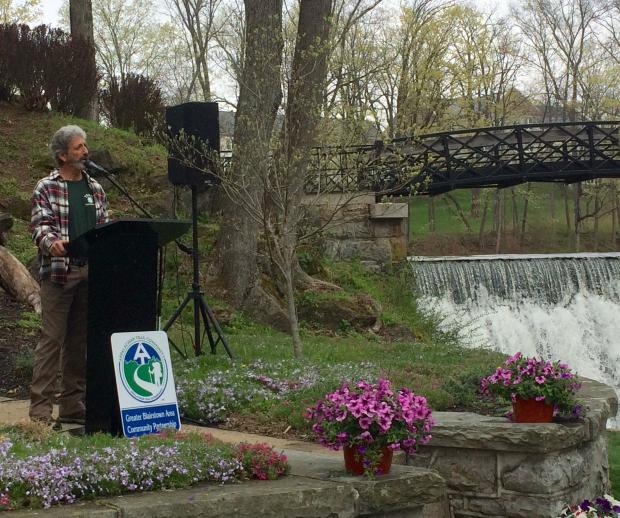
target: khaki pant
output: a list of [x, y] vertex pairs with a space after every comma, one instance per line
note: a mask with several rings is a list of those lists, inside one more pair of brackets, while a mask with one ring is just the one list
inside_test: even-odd
[[54, 396], [59, 368], [62, 376], [59, 403], [59, 417], [83, 418], [85, 413], [84, 401], [86, 381], [87, 306], [88, 297], [88, 266], [71, 266], [65, 285], [45, 280], [41, 282], [42, 336], [35, 350], [31, 398], [29, 414], [31, 418], [47, 420], [51, 418]]

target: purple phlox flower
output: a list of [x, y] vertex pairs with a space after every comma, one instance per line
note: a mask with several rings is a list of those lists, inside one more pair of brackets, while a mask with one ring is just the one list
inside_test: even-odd
[[612, 509], [611, 503], [605, 498], [599, 497], [595, 500], [596, 505], [598, 506], [606, 512], [610, 512]]
[[579, 506], [581, 510], [587, 511], [592, 505], [590, 501], [586, 499], [581, 502]]
[[345, 420], [347, 416], [347, 413], [346, 406], [342, 406], [336, 410], [335, 415], [335, 420], [339, 422], [341, 422]]
[[536, 383], [539, 384], [543, 384], [545, 381], [546, 380], [545, 376], [536, 376], [535, 379]]

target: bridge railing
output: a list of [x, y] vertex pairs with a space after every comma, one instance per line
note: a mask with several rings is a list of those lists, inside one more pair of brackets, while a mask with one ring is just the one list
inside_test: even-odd
[[370, 190], [386, 195], [436, 194], [458, 188], [481, 187], [504, 187], [530, 181], [553, 182], [572, 182], [601, 177], [620, 177], [620, 154], [619, 137], [620, 121], [594, 121], [506, 126], [499, 128], [480, 128], [422, 135], [415, 138], [402, 138], [370, 145], [343, 147], [324, 147], [313, 150], [313, 158], [306, 184], [307, 192], [339, 192], [355, 190]]

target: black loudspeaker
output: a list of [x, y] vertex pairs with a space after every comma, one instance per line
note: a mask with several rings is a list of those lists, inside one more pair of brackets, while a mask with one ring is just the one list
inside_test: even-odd
[[[215, 155], [219, 154], [220, 148], [219, 121], [218, 102], [189, 102], [166, 108], [166, 122], [172, 137], [177, 137], [183, 128], [185, 134], [207, 144], [211, 152]], [[214, 171], [213, 161], [201, 154], [197, 154], [185, 151], [184, 156], [172, 146], [168, 160], [168, 176], [171, 184], [196, 186], [211, 185], [219, 183], [219, 178], [208, 171]], [[191, 167], [182, 163], [188, 159], [197, 167]]]

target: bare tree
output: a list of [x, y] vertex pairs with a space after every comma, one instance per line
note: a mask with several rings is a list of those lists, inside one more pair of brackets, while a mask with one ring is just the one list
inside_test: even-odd
[[41, 6], [41, 0], [23, 0], [19, 1], [13, 0], [0, 0], [0, 23], [4, 24], [21, 23], [28, 24], [34, 22], [41, 13], [40, 4]]
[[[95, 61], [95, 49], [94, 42], [93, 21], [92, 4], [91, 0], [70, 0], [69, 8], [70, 12], [70, 24], [72, 37], [79, 39], [89, 48], [88, 59], [90, 62], [87, 67], [93, 70], [96, 68]], [[79, 117], [95, 120], [97, 117], [97, 92], [95, 89], [91, 98], [75, 111], [75, 115]]]
[[275, 207], [266, 221], [272, 259], [284, 280], [288, 312], [295, 356], [302, 357], [302, 349], [294, 298], [294, 270], [298, 240], [299, 225], [304, 215], [302, 201], [311, 149], [315, 142], [327, 71], [328, 46], [333, 0], [301, 0], [298, 28], [285, 119], [284, 137], [281, 152], [276, 163], [276, 175], [282, 179], [282, 188], [271, 190], [269, 204]]
[[[262, 200], [264, 188], [259, 179], [267, 175], [270, 156], [270, 145], [276, 113], [282, 98], [280, 75], [283, 43], [282, 36], [282, 0], [245, 0], [245, 14], [246, 40], [243, 72], [241, 76], [238, 108], [235, 116], [234, 149], [232, 168], [232, 176], [235, 183], [241, 186], [251, 199]], [[252, 291], [261, 289], [257, 282], [257, 262], [256, 258], [259, 228], [256, 219], [247, 214], [239, 200], [230, 199], [224, 208], [218, 243], [221, 273], [231, 301], [236, 307], [241, 307]]]
[[186, 42], [193, 65], [193, 73], [191, 82], [189, 86], [189, 91], [195, 91], [196, 82], [199, 88], [198, 99], [206, 101], [211, 100], [211, 82], [209, 70], [209, 52], [210, 46], [220, 29], [222, 22], [216, 23], [216, 14], [223, 0], [167, 0], [168, 6], [182, 26], [186, 34]]
[[403, 7], [403, 19], [399, 41], [399, 63], [397, 101], [396, 129], [393, 133], [397, 135], [407, 135], [434, 124], [437, 118], [447, 107], [445, 92], [447, 88], [446, 81], [448, 74], [446, 58], [452, 35], [451, 17], [440, 17], [448, 3], [435, 0], [413, 0], [410, 4]]

